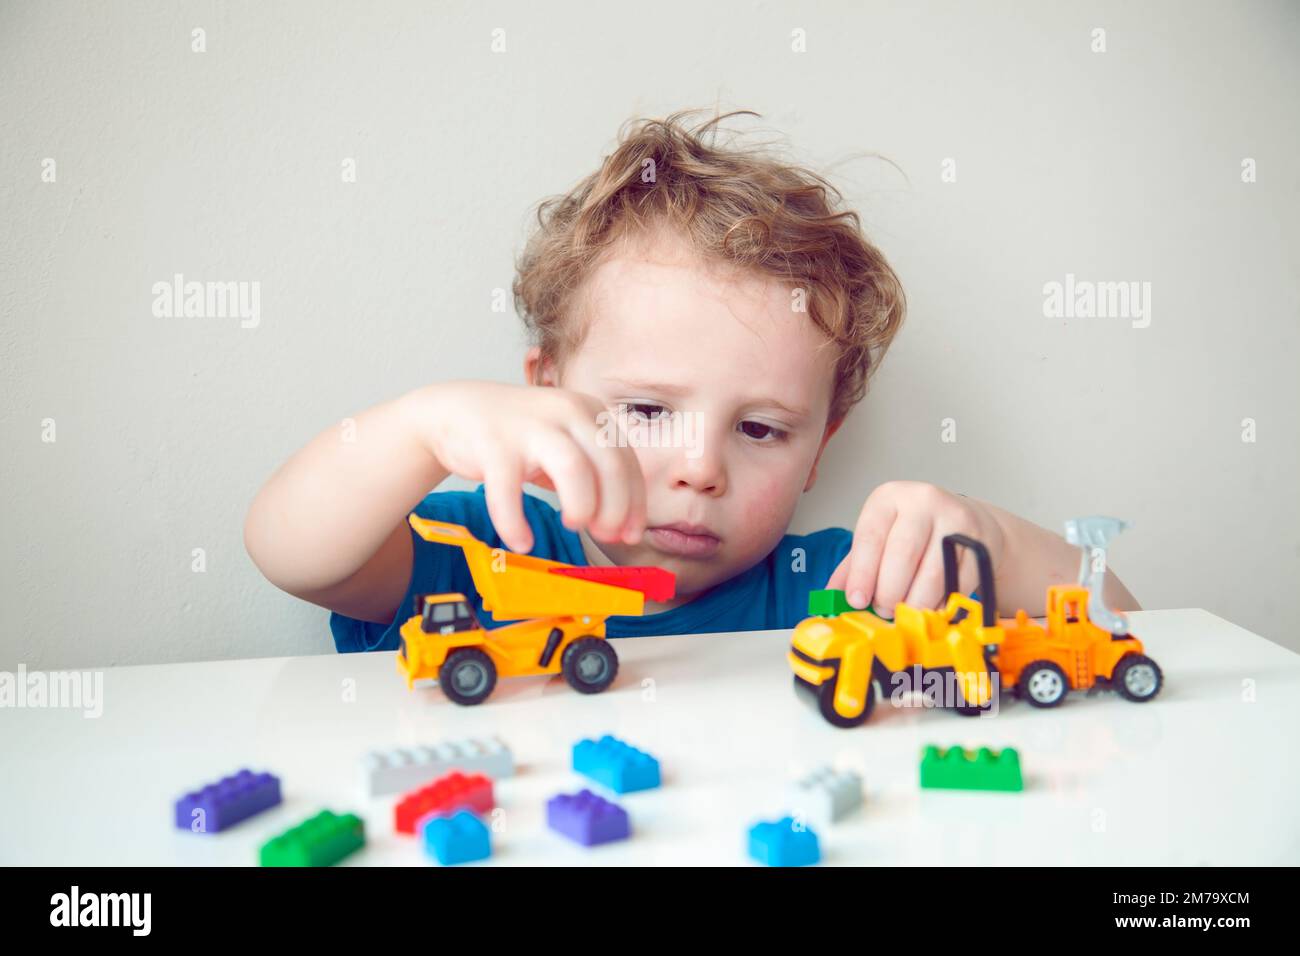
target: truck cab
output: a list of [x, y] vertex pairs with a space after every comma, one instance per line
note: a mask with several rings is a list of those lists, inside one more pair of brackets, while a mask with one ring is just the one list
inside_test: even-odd
[[421, 630], [428, 634], [449, 634], [463, 631], [480, 629], [480, 625], [474, 612], [464, 594], [456, 593], [422, 595], [416, 598], [417, 608], [421, 608]]
[[430, 656], [439, 666], [445, 656], [445, 648], [428, 636], [449, 637], [457, 634], [479, 632], [482, 627], [465, 595], [455, 592], [417, 595], [413, 603], [415, 614], [402, 625], [399, 631], [398, 669], [408, 675], [408, 681], [435, 675], [428, 672], [425, 659]]
[[1051, 631], [1066, 639], [1089, 641], [1096, 638], [1099, 629], [1089, 621], [1087, 609], [1089, 598], [1089, 590], [1083, 587], [1072, 585], [1057, 585], [1048, 588], [1046, 613]]

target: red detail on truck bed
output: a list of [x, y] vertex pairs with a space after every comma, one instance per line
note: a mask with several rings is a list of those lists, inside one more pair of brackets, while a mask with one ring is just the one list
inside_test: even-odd
[[675, 595], [675, 574], [659, 567], [574, 567], [549, 568], [550, 572], [639, 591], [652, 601], [667, 601]]

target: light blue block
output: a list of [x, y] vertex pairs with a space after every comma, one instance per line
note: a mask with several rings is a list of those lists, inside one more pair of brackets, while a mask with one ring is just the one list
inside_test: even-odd
[[590, 739], [580, 741], [573, 747], [573, 769], [615, 792], [620, 794], [659, 787], [661, 782], [660, 767], [657, 759], [610, 735], [605, 735], [598, 740]]
[[788, 816], [776, 822], [760, 822], [748, 831], [748, 851], [751, 858], [767, 866], [786, 867], [813, 865], [820, 861], [820, 850], [817, 836], [811, 829], [796, 826], [794, 819]]
[[425, 824], [422, 831], [427, 851], [443, 865], [451, 865], [485, 859], [491, 856], [490, 832], [486, 824], [472, 813], [466, 810], [462, 810], [449, 817], [432, 817]]

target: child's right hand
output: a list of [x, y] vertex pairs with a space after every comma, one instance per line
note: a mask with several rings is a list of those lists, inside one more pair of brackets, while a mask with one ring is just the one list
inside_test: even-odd
[[416, 437], [447, 471], [467, 480], [483, 482], [489, 515], [504, 543], [513, 551], [526, 554], [535, 543], [522, 506], [523, 483], [532, 483], [557, 492], [564, 524], [572, 530], [584, 527], [598, 540], [637, 543], [646, 527], [645, 481], [633, 449], [600, 442], [600, 415], [609, 410], [594, 396], [552, 387], [512, 385], [488, 382], [462, 381], [433, 384], [404, 397], [407, 419]]

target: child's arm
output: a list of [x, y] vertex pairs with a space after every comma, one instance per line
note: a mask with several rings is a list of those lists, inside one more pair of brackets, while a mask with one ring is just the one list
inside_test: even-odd
[[[924, 483], [900, 481], [882, 484], [869, 496], [855, 527], [851, 550], [832, 575], [827, 587], [844, 589], [851, 604], [860, 608], [870, 604], [889, 615], [898, 601], [916, 607], [933, 608], [945, 601], [941, 541], [946, 534], [961, 533], [982, 541], [991, 553], [1000, 612], [1007, 616], [1022, 608], [1035, 617], [1044, 614], [1047, 585], [1076, 581], [1082, 552], [1063, 538], [995, 506]], [[1107, 606], [1117, 610], [1138, 610], [1137, 601], [1113, 573], [1107, 570], [1104, 599]], [[959, 584], [964, 593], [976, 592], [979, 583], [972, 555], [962, 553]]]
[[[1046, 590], [1049, 585], [1074, 582], [1078, 580], [1082, 552], [1078, 546], [1069, 544], [1063, 537], [1011, 513], [985, 502], [973, 502], [989, 511], [1003, 530], [1003, 559], [995, 570], [999, 602], [1008, 614], [1022, 608], [1037, 617], [1045, 613]], [[1120, 611], [1133, 611], [1141, 609], [1136, 599], [1108, 566], [1105, 577], [1104, 602], [1107, 607]]]
[[453, 382], [427, 386], [370, 409], [319, 434], [276, 471], [252, 501], [245, 523], [245, 545], [252, 560], [272, 583], [291, 594], [359, 620], [390, 622], [409, 585], [413, 551], [406, 515], [450, 474], [484, 482], [489, 515], [502, 540], [513, 550], [527, 553], [534, 541], [523, 512], [522, 485], [528, 481], [556, 489], [566, 526], [587, 527], [598, 539], [638, 541], [645, 524], [644, 481], [632, 449], [598, 445], [597, 415], [605, 409], [595, 398], [559, 389], [480, 382]]

